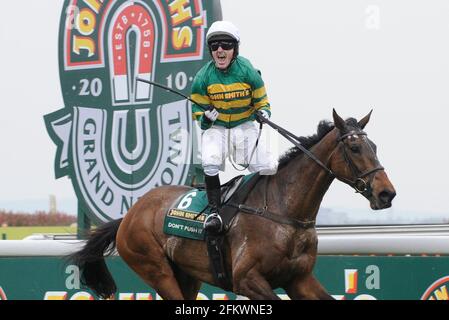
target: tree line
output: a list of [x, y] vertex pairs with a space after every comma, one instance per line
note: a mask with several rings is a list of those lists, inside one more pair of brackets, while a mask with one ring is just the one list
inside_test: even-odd
[[61, 212], [50, 213], [43, 211], [37, 211], [34, 213], [30, 213], [16, 212], [0, 210], [0, 226], [68, 226], [72, 224], [77, 222], [77, 216], [71, 215]]

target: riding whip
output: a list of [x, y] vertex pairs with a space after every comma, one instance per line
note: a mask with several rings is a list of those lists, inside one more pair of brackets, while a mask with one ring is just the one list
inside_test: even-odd
[[203, 105], [193, 100], [187, 96], [167, 86], [151, 81], [139, 78], [138, 76], [135, 80], [139, 81], [164, 89], [178, 95], [183, 97], [184, 98], [197, 105], [206, 111], [211, 109], [214, 107]]
[[[262, 116], [260, 112], [256, 110], [256, 116], [258, 117], [259, 121], [267, 124], [277, 131], [289, 141], [296, 146], [316, 162], [328, 172], [333, 175], [333, 172], [329, 170], [326, 166], [305, 148], [299, 143], [299, 137], [290, 132], [274, 123]], [[156, 82], [144, 79], [137, 77], [136, 80], [161, 88], [178, 95], [184, 98], [197, 105], [206, 111], [212, 109], [212, 106], [206, 106], [193, 100], [185, 95], [171, 88]], [[252, 153], [254, 153], [254, 149]]]
[[[214, 108], [213, 106], [206, 106], [199, 103], [190, 98], [183, 94], [169, 87], [156, 82], [136, 77], [136, 80], [139, 81], [164, 89], [170, 92], [178, 95], [197, 105], [205, 111], [210, 110]], [[256, 143], [251, 153], [251, 155], [247, 165], [246, 167], [245, 165], [243, 169], [238, 169], [233, 162], [229, 156], [229, 160], [230, 162], [236, 170], [241, 171], [242, 171], [248, 168], [251, 161], [254, 155], [256, 149], [258, 145], [261, 134], [262, 124], [260, 121], [261, 125]], [[259, 118], [263, 118], [259, 111], [256, 111], [256, 116]], [[228, 137], [228, 143], [229, 141], [229, 135]]]

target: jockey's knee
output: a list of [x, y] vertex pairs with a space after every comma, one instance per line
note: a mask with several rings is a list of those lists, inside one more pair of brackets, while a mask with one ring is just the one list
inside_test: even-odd
[[205, 174], [209, 176], [215, 176], [219, 174], [219, 169], [220, 167], [216, 165], [204, 165], [203, 168]]
[[276, 174], [277, 170], [277, 166], [274, 167], [264, 168], [259, 171], [259, 175], [272, 175]]
[[251, 172], [258, 172], [260, 176], [261, 175], [272, 175], [276, 174], [278, 167], [278, 163], [276, 162], [272, 162], [274, 163], [269, 163], [261, 165], [261, 164], [251, 166], [251, 168], [249, 168]]

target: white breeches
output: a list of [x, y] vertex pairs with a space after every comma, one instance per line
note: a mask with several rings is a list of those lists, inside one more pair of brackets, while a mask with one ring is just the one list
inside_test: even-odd
[[231, 156], [233, 161], [241, 166], [248, 167], [249, 172], [258, 172], [262, 175], [271, 175], [275, 174], [277, 170], [278, 162], [272, 153], [267, 150], [266, 144], [259, 142], [253, 154], [253, 152], [259, 133], [259, 124], [254, 121], [249, 121], [230, 129], [220, 126], [213, 126], [202, 133], [201, 159], [205, 174], [212, 176], [219, 174], [219, 170], [224, 171], [226, 157]]

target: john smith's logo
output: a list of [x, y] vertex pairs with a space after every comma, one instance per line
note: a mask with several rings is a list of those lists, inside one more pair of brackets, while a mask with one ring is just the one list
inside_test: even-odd
[[97, 222], [120, 218], [138, 198], [155, 186], [187, 183], [191, 169], [192, 145], [192, 123], [189, 102], [135, 79], [140, 78], [166, 84], [188, 95], [193, 76], [204, 63], [204, 39], [207, 23], [209, 1], [193, 0], [133, 0], [65, 0], [60, 26], [59, 47], [60, 76], [65, 108], [45, 116], [46, 127], [57, 148], [55, 163], [56, 178], [69, 175], [82, 206]]
[[432, 284], [427, 289], [424, 293], [421, 298], [421, 300], [449, 300], [448, 288], [449, 286], [449, 276], [445, 276], [437, 280]]

